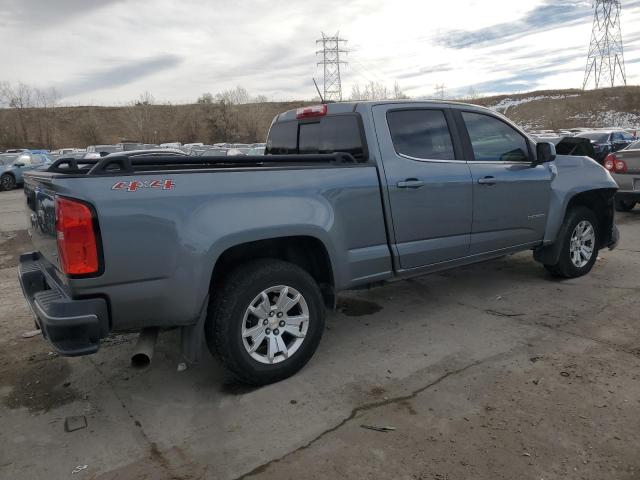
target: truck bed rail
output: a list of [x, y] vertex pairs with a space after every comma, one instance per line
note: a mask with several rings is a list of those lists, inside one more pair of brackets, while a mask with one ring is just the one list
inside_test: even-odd
[[125, 152], [111, 155], [98, 159], [59, 158], [46, 170], [53, 173], [82, 174], [93, 176], [119, 174], [128, 174], [138, 172], [216, 168], [230, 168], [253, 167], [284, 165], [290, 166], [326, 164], [357, 164], [356, 160], [351, 154], [338, 152], [330, 154], [264, 155], [256, 156], [197, 156], [145, 153], [132, 155]]

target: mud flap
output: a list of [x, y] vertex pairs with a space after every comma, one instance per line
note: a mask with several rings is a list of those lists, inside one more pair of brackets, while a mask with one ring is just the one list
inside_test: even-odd
[[204, 326], [206, 319], [209, 302], [209, 294], [205, 299], [197, 323], [181, 327], [181, 353], [182, 361], [189, 366], [193, 366], [197, 364], [201, 358], [205, 346], [204, 331]]

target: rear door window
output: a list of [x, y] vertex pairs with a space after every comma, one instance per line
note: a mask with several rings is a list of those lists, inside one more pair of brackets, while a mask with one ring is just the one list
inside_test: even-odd
[[461, 112], [471, 141], [475, 160], [479, 161], [526, 162], [530, 161], [528, 143], [525, 137], [506, 123], [489, 115], [470, 112]]
[[443, 110], [415, 109], [407, 109], [387, 112], [387, 120], [396, 153], [418, 159], [454, 160], [455, 156], [451, 135]]

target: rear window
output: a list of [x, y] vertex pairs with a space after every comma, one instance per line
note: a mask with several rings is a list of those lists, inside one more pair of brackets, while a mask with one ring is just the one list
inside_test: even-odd
[[599, 142], [607, 142], [609, 138], [609, 133], [595, 132], [582, 132], [577, 135], [577, 136], [591, 140], [593, 140]]
[[267, 155], [306, 154], [325, 154], [337, 152], [349, 153], [358, 160], [365, 160], [366, 156], [358, 116], [350, 114], [323, 117], [315, 121], [309, 122], [292, 121], [276, 123], [271, 127], [265, 153]]

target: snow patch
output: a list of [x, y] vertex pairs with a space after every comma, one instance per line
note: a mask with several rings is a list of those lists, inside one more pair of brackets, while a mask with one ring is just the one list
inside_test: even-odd
[[556, 100], [580, 96], [580, 94], [566, 94], [564, 95], [544, 95], [527, 97], [518, 99], [510, 98], [506, 98], [502, 100], [493, 106], [489, 106], [489, 108], [502, 113], [506, 113], [509, 108], [520, 105], [536, 101], [545, 100]]

